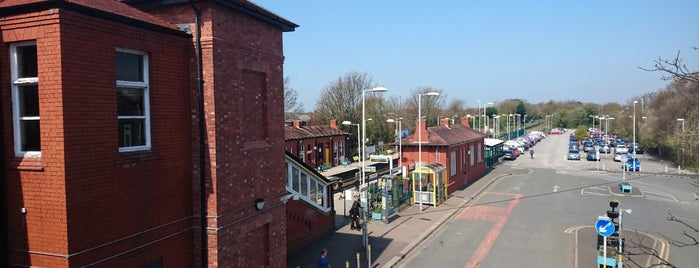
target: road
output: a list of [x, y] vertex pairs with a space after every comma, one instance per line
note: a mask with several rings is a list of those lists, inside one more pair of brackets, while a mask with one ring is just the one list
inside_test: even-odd
[[[446, 222], [440, 229], [414, 249], [398, 266], [407, 267], [595, 267], [597, 237], [593, 226], [598, 217], [610, 209], [607, 202], [611, 199], [619, 200], [621, 209], [631, 209], [631, 213], [622, 213], [623, 227], [622, 235], [627, 239], [626, 251], [638, 253], [625, 261], [625, 267], [646, 267], [660, 263], [659, 259], [644, 253], [638, 246], [643, 245], [656, 251], [660, 257], [679, 267], [694, 267], [699, 261], [697, 246], [680, 247], [673, 245], [672, 241], [693, 242], [682, 234], [687, 231], [696, 235], [692, 230], [677, 222], [668, 220], [668, 211], [676, 218], [695, 227], [699, 225], [699, 201], [696, 196], [699, 189], [696, 177], [690, 178], [676, 175], [676, 169], [665, 174], [665, 164], [647, 155], [642, 155], [642, 172], [623, 174], [619, 163], [606, 158], [598, 163], [594, 161], [566, 161], [568, 134], [549, 136], [534, 147], [536, 151], [536, 159], [530, 159], [528, 154], [501, 165], [528, 170], [524, 174], [504, 177], [494, 183]], [[623, 179], [633, 186], [632, 193], [621, 193], [618, 186]]]

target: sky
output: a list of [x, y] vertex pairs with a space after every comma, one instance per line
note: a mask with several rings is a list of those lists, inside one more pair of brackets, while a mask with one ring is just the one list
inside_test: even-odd
[[478, 104], [518, 98], [534, 104], [550, 101], [577, 101], [603, 104], [613, 102], [625, 104], [642, 94], [662, 90], [670, 83], [660, 79], [664, 73], [643, 71], [639, 67], [652, 68], [658, 58], [673, 59], [678, 51], [691, 72], [699, 70], [699, 44], [699, 0], [638, 1], [507, 1], [461, 0], [421, 1], [413, 0], [391, 1], [367, 0], [333, 1], [253, 0], [256, 4], [299, 25], [294, 31], [283, 33], [285, 62], [283, 75], [290, 78], [290, 87], [297, 91], [306, 111], [314, 110], [319, 96], [332, 82], [352, 72], [367, 73], [376, 85], [387, 87], [387, 95], [407, 99], [416, 88], [429, 87], [442, 90], [445, 103], [452, 99], [464, 100], [466, 108], [475, 108]]

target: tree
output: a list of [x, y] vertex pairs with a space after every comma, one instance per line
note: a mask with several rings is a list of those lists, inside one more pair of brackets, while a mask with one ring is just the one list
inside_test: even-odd
[[[410, 128], [412, 133], [416, 133], [414, 131], [416, 126], [418, 113], [418, 108], [421, 107], [422, 111], [421, 112], [422, 116], [427, 120], [427, 126], [434, 126], [438, 124], [437, 117], [442, 114], [443, 100], [446, 96], [442, 94], [442, 90], [433, 88], [428, 86], [422, 86], [424, 87], [419, 87], [411, 91], [410, 95], [411, 97], [407, 99], [405, 105], [408, 111], [408, 118], [403, 122], [413, 122], [413, 125], [405, 124], [403, 125]], [[422, 96], [420, 105], [418, 103], [420, 93], [421, 95], [429, 92], [437, 92], [441, 94], [437, 96]]]
[[303, 112], [303, 103], [298, 101], [298, 92], [290, 87], [290, 78], [285, 76], [284, 81], [284, 111], [286, 119], [292, 118], [299, 114]]
[[[675, 57], [675, 58], [670, 60], [659, 57], [655, 62], [654, 66], [652, 68], [648, 68], [638, 67], [641, 69], [647, 71], [658, 71], [666, 73], [666, 75], [661, 77], [662, 80], [673, 80], [675, 81], [686, 80], [694, 82], [699, 82], [699, 78], [696, 72], [689, 71], [688, 67], [683, 63], [683, 59], [680, 57], [680, 53], [679, 49]], [[699, 49], [696, 47], [692, 47], [693, 51]]]

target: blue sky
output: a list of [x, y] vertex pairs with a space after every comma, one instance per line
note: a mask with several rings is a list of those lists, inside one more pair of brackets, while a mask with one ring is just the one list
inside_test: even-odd
[[367, 72], [377, 85], [387, 87], [390, 95], [408, 98], [411, 91], [419, 87], [427, 86], [443, 90], [447, 100], [455, 98], [464, 100], [467, 107], [476, 107], [478, 102], [497, 102], [518, 97], [531, 103], [574, 100], [597, 103], [617, 102], [624, 103], [642, 94], [665, 88], [668, 82], [660, 79], [662, 73], [642, 71], [638, 67], [652, 67], [658, 57], [672, 59], [678, 50], [691, 71], [699, 71], [699, 51], [691, 48], [699, 46], [699, 0], [676, 1], [420, 1], [379, 1], [375, 0], [329, 1], [254, 0], [257, 4], [299, 25], [295, 31], [284, 33], [285, 75], [291, 78], [291, 87], [298, 91], [306, 111], [314, 110], [319, 94], [332, 82], [350, 72]]

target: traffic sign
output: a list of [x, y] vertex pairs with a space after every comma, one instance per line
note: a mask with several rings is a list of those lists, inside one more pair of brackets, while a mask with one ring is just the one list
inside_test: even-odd
[[600, 219], [596, 222], [595, 227], [597, 233], [605, 237], [606, 237], [614, 233], [615, 229], [614, 225], [610, 220], [606, 219]]

